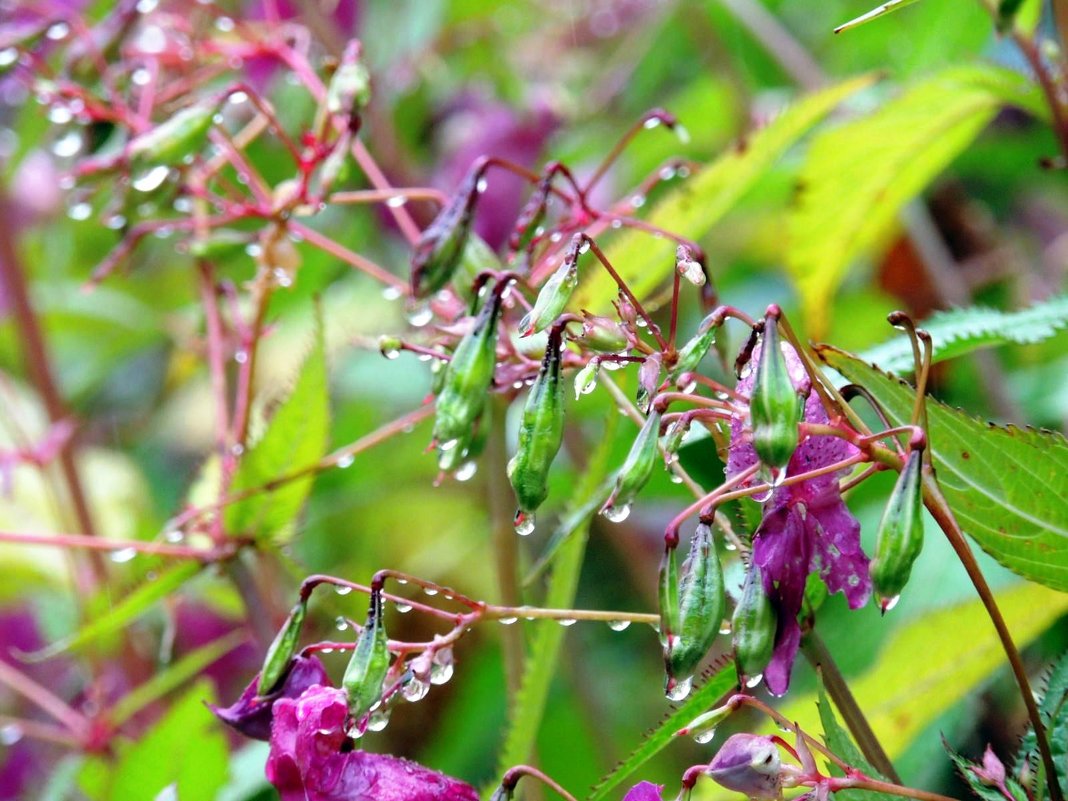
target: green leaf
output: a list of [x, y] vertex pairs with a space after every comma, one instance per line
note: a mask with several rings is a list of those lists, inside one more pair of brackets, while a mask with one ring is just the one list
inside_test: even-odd
[[[1068, 295], [1060, 295], [1015, 312], [1007, 312], [981, 307], [964, 308], [938, 312], [919, 325], [932, 335], [933, 347], [932, 361], [938, 362], [957, 357], [981, 348], [1011, 343], [1032, 344], [1051, 337], [1068, 324]], [[859, 354], [859, 358], [876, 365], [889, 372], [903, 374], [913, 372], [913, 358], [911, 345], [907, 337], [900, 335]]]
[[860, 16], [853, 19], [835, 28], [833, 32], [837, 34], [901, 9], [918, 2], [918, 0], [889, 0], [889, 1]]
[[[864, 674], [850, 679], [850, 688], [889, 757], [898, 757], [925, 728], [1005, 664], [1005, 655], [981, 600], [974, 600], [930, 612], [901, 626], [883, 642], [877, 662]], [[1018, 646], [1023, 648], [1054, 624], [1068, 609], [1068, 595], [1032, 583], [1022, 582], [996, 594], [997, 602]], [[788, 719], [798, 721], [803, 730], [814, 730], [820, 723], [813, 716], [815, 696], [798, 697], [781, 710]]]
[[[994, 426], [978, 420], [929, 398], [927, 402], [931, 453], [941, 489], [964, 531], [994, 558], [1019, 575], [1061, 591], [1068, 591], [1068, 507], [1063, 500], [1068, 496], [1068, 443], [1060, 433]], [[908, 423], [914, 399], [914, 388], [847, 353], [822, 345], [817, 350], [821, 358], [850, 381], [865, 387], [884, 408], [892, 425]]]
[[[242, 458], [235, 473], [231, 488], [233, 492], [268, 486], [275, 479], [312, 467], [324, 456], [328, 444], [329, 420], [328, 379], [322, 321], [317, 314], [313, 346], [293, 389], [274, 414], [261, 438]], [[311, 490], [313, 474], [298, 479], [287, 481], [276, 488], [257, 492], [229, 506], [224, 515], [226, 530], [233, 534], [245, 534], [282, 543], [292, 535], [294, 522]]]
[[822, 336], [828, 325], [829, 301], [855, 260], [874, 251], [892, 230], [900, 209], [920, 192], [977, 137], [1001, 106], [1009, 103], [1040, 114], [1041, 104], [1038, 89], [1020, 74], [992, 66], [976, 65], [947, 69], [920, 82], [873, 113], [816, 136], [809, 150], [801, 175], [798, 196], [787, 222], [786, 264], [798, 287], [806, 320], [815, 336]]
[[713, 707], [723, 696], [737, 686], [738, 679], [733, 663], [728, 663], [708, 678], [706, 682], [694, 691], [687, 700], [668, 715], [651, 731], [647, 734], [639, 746], [618, 766], [599, 783], [586, 801], [600, 801], [644, 764], [675, 740], [677, 731], [684, 727], [701, 714]]
[[121, 629], [140, 616], [158, 601], [172, 593], [200, 571], [202, 567], [201, 563], [191, 561], [182, 563], [162, 572], [154, 579], [144, 583], [105, 612], [92, 620], [73, 634], [50, 645], [45, 648], [22, 657], [26, 662], [36, 662], [49, 659], [65, 651], [75, 649]]
[[195, 676], [218, 659], [247, 640], [247, 633], [242, 630], [237, 630], [214, 640], [186, 654], [122, 697], [111, 710], [108, 721], [116, 727], [120, 726], [137, 712], [164, 696]]
[[[886, 780], [887, 778], [873, 767], [865, 758], [850, 736], [839, 723], [825, 691], [821, 675], [818, 686], [818, 699], [817, 704], [825, 742], [830, 751], [839, 757], [848, 765], [862, 771], [870, 777]], [[838, 801], [897, 801], [895, 796], [863, 790], [847, 790], [834, 793]], [[828, 768], [834, 776], [843, 776], [843, 772], [830, 762]]]
[[[1063, 792], [1068, 792], [1068, 653], [1065, 653], [1052, 667], [1046, 680], [1039, 711], [1058, 771], [1058, 780]], [[1045, 775], [1039, 753], [1033, 727], [1029, 727], [1020, 744], [1014, 767], [1017, 774], [1025, 764], [1029, 765], [1033, 781], [1032, 788], [1035, 799], [1042, 799], [1046, 791]]]
[[[649, 216], [648, 222], [691, 239], [701, 238], [726, 214], [784, 153], [846, 98], [873, 83], [875, 76], [868, 75], [853, 79], [813, 94], [800, 100], [766, 127], [750, 136], [742, 145], [732, 148], [678, 189], [659, 202]], [[635, 231], [627, 231], [613, 240], [605, 254], [639, 300], [649, 295], [674, 269], [674, 243]], [[616, 294], [616, 285], [604, 271], [596, 268], [588, 270], [569, 306], [604, 313]]]

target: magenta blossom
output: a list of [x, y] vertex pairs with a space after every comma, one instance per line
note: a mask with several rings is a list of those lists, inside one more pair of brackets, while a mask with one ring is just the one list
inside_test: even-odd
[[287, 673], [278, 691], [263, 699], [258, 698], [259, 673], [254, 677], [234, 704], [225, 708], [209, 705], [214, 714], [234, 729], [248, 737], [265, 741], [270, 739], [274, 705], [282, 698], [294, 699], [302, 695], [309, 687], [330, 682], [321, 660], [314, 656], [306, 657], [298, 655], [291, 662]]
[[636, 785], [624, 796], [623, 801], [663, 801], [662, 796], [663, 786], [654, 784], [646, 781], [643, 781]]
[[704, 772], [723, 787], [742, 793], [755, 801], [770, 801], [781, 798], [782, 768], [777, 746], [772, 737], [742, 733], [733, 735], [726, 740]]
[[348, 713], [347, 697], [343, 690], [315, 684], [296, 699], [280, 699], [275, 705], [266, 775], [279, 792], [282, 801], [478, 801], [478, 793], [467, 784], [404, 759], [356, 750], [344, 751], [349, 741], [345, 729]]
[[[871, 589], [867, 558], [860, 547], [860, 527], [842, 499], [838, 484], [844, 469], [776, 489], [764, 504], [763, 519], [753, 538], [753, 559], [761, 570], [764, 586], [778, 613], [778, 625], [773, 656], [763, 676], [770, 691], [780, 695], [788, 690], [791, 668], [799, 646], [801, 632], [797, 617], [802, 607], [808, 574], [816, 571], [831, 592], [843, 592], [851, 609], [859, 608], [869, 600]], [[786, 478], [822, 468], [857, 455], [856, 448], [844, 440], [829, 434], [802, 438], [787, 467]], [[727, 468], [728, 479], [758, 463], [745, 415], [733, 416]], [[816, 391], [810, 391], [805, 403], [804, 422], [823, 424], [830, 422]], [[788, 345], [783, 346], [792, 382], [799, 388], [805, 385], [806, 374], [797, 353]], [[739, 383], [736, 390], [746, 398], [752, 392], [756, 371], [754, 367]], [[759, 363], [760, 347], [754, 350], [752, 363]], [[761, 479], [754, 477], [747, 484], [758, 483]]]

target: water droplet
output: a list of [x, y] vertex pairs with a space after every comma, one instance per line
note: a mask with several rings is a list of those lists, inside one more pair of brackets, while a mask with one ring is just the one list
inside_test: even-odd
[[[669, 477], [670, 482], [674, 484], [683, 484], [683, 477], [673, 472]], [[675, 457], [672, 461], [676, 461], [678, 457]]]
[[848, 577], [847, 582], [848, 586], [852, 588], [858, 587], [860, 583], [860, 579], [858, 575], [854, 574]]
[[360, 739], [366, 731], [366, 725], [361, 725], [361, 721], [354, 721], [344, 730], [347, 736], [352, 739]]
[[379, 732], [383, 730], [388, 726], [390, 715], [390, 709], [381, 706], [369, 715], [367, 722], [367, 730], [375, 732]]
[[344, 596], [350, 594], [353, 590], [353, 588], [349, 586], [335, 586], [335, 593], [340, 596]]
[[278, 286], [282, 288], [288, 288], [292, 286], [293, 280], [288, 271], [282, 268], [276, 268], [271, 272]]
[[630, 504], [624, 504], [620, 506], [611, 505], [605, 508], [602, 512], [603, 516], [611, 522], [616, 523], [623, 522], [629, 516], [631, 509]]
[[243, 91], [238, 91], [233, 93], [229, 96], [228, 101], [231, 105], [241, 105], [248, 101], [248, 94]]
[[409, 583], [408, 579], [404, 578], [396, 578], [395, 580], [398, 585], [406, 585]]
[[336, 649], [331, 647], [326, 647], [319, 649], [319, 652], [325, 655], [332, 654], [334, 653]]
[[453, 474], [457, 481], [464, 482], [469, 480], [477, 473], [477, 463], [473, 460], [468, 460], [459, 466]]
[[429, 684], [416, 678], [412, 678], [401, 688], [401, 693], [405, 700], [414, 703], [419, 701], [426, 697], [429, 691]]
[[0, 67], [7, 67], [15, 63], [19, 56], [19, 52], [17, 48], [13, 47], [8, 47], [0, 50]]
[[59, 41], [66, 38], [70, 33], [70, 26], [64, 22], [56, 22], [47, 29], [46, 34], [47, 38], [53, 41]]
[[132, 547], [118, 549], [111, 553], [110, 560], [116, 563], [125, 563], [131, 561], [137, 554], [137, 550]]
[[127, 221], [125, 215], [117, 213], [107, 215], [104, 221], [106, 227], [112, 230], [120, 230], [126, 225]]
[[233, 31], [235, 27], [235, 23], [233, 19], [225, 16], [221, 16], [215, 21], [215, 28], [221, 32], [228, 32]]
[[419, 328], [426, 326], [433, 318], [433, 312], [429, 303], [423, 303], [412, 306], [406, 313], [406, 318], [410, 325], [414, 327]]
[[411, 604], [401, 602], [397, 601], [394, 606], [397, 612], [401, 614], [406, 614], [410, 612], [413, 608]]
[[685, 394], [692, 394], [696, 390], [697, 386], [697, 380], [693, 380], [679, 389]]
[[570, 627], [574, 625], [577, 621], [574, 619], [566, 618], [568, 619], [561, 619], [557, 621], [560, 626], [566, 627]]
[[447, 452], [452, 450], [457, 447], [460, 441], [459, 439], [453, 439], [447, 440], [438, 443], [438, 448], [440, 452]]
[[444, 648], [434, 653], [429, 679], [431, 684], [442, 685], [446, 683], [452, 678], [454, 671], [454, 660], [453, 653], [451, 648]]
[[630, 625], [632, 621], [624, 620], [613, 620], [608, 622], [608, 626], [612, 631], [619, 632], [626, 630]]
[[578, 254], [583, 254], [587, 253], [590, 249], [590, 244], [589, 240], [584, 239], [578, 250]]
[[382, 355], [388, 360], [393, 360], [398, 358], [400, 354], [400, 350], [397, 348], [389, 347], [381, 350]]
[[83, 138], [80, 130], [69, 130], [61, 137], [53, 143], [51, 149], [53, 154], [61, 158], [69, 158], [77, 155], [81, 150], [83, 146]]
[[342, 616], [338, 616], [335, 621], [335, 624], [338, 631], [344, 631], [348, 629], [349, 625], [347, 619]]
[[890, 611], [897, 605], [900, 599], [900, 595], [896, 595], [888, 598], [884, 598], [880, 599], [880, 608], [883, 613]]
[[675, 133], [680, 143], [684, 145], [689, 144], [691, 140], [691, 136], [688, 130], [682, 124], [676, 124], [674, 128]]
[[67, 214], [70, 219], [77, 221], [83, 221], [88, 219], [92, 212], [92, 206], [87, 202], [78, 202], [69, 206]]
[[163, 184], [170, 172], [169, 166], [163, 165], [158, 165], [142, 172], [134, 176], [131, 182], [131, 186], [137, 191], [146, 193], [153, 191]]
[[723, 545], [724, 549], [728, 551], [736, 551], [738, 547], [732, 540], [726, 540]]
[[766, 491], [753, 494], [752, 499], [758, 503], [765, 503], [770, 499], [774, 491], [770, 486]]
[[517, 534], [521, 536], [528, 536], [534, 532], [536, 524], [535, 515], [532, 513], [527, 513], [517, 510], [514, 519], [514, 527]]
[[346, 469], [352, 466], [355, 461], [355, 456], [351, 454], [346, 454], [338, 459], [336, 463], [337, 468], [342, 469]]
[[7, 746], [13, 746], [21, 740], [24, 734], [22, 729], [18, 724], [10, 723], [0, 727], [0, 745]]
[[763, 679], [763, 674], [756, 674], [752, 676], [747, 678], [745, 682], [745, 686], [750, 689], [757, 687], [761, 683]]
[[164, 540], [169, 543], [179, 543], [184, 539], [184, 535], [182, 531], [178, 530], [170, 530], [164, 533]]
[[645, 205], [646, 201], [646, 196], [639, 194], [634, 194], [630, 199], [630, 205], [636, 209], [640, 208]]
[[391, 197], [386, 201], [386, 205], [391, 208], [399, 208], [404, 206], [408, 201], [407, 197], [398, 195]]
[[485, 192], [488, 187], [488, 181], [484, 178], [480, 178], [476, 186], [476, 191], [481, 194], [481, 193]]
[[230, 448], [231, 454], [236, 457], [240, 457], [244, 453], [245, 449], [243, 445], [239, 443], [237, 443]]
[[671, 701], [678, 702], [683, 700], [688, 697], [692, 689], [693, 677], [689, 676], [679, 679], [671, 679], [665, 693], [666, 697]]
[[615, 229], [619, 229], [623, 227], [623, 221], [617, 218], [612, 220], [610, 224], [611, 228]]
[[234, 357], [234, 361], [240, 364], [245, 364], [248, 360], [248, 352], [244, 350], [239, 350], [235, 352]]
[[700, 744], [707, 744], [714, 738], [716, 731], [715, 727], [707, 730], [696, 733], [693, 736], [694, 741]]
[[498, 622], [503, 625], [512, 625], [516, 623], [518, 619], [517, 617], [507, 617], [503, 618], [500, 618]]
[[424, 587], [423, 592], [428, 596], [432, 597], [438, 595], [439, 591], [438, 589], [431, 587]]
[[662, 123], [661, 119], [657, 117], [652, 117], [644, 121], [643, 126], [645, 129], [650, 130], [655, 128], [661, 125]]
[[49, 121], [58, 125], [65, 125], [69, 123], [73, 120], [73, 114], [69, 107], [65, 105], [54, 105], [49, 110], [47, 116]]

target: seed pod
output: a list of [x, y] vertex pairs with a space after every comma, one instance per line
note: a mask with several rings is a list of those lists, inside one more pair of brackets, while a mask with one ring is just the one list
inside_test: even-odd
[[537, 235], [546, 215], [548, 198], [554, 173], [549, 173], [540, 180], [531, 196], [518, 215], [515, 227], [509, 239], [509, 248], [512, 252], [525, 251]]
[[425, 298], [445, 286], [452, 277], [461, 261], [470, 230], [482, 169], [476, 166], [466, 177], [457, 191], [425, 230], [416, 245], [411, 258], [411, 282], [413, 294], [416, 298]]
[[285, 622], [268, 648], [261, 671], [257, 691], [258, 696], [265, 696], [271, 693], [285, 673], [296, 650], [306, 613], [306, 605], [303, 601], [297, 603], [291, 610]]
[[381, 697], [382, 685], [389, 667], [388, 640], [382, 617], [381, 589], [372, 589], [366, 623], [358, 639], [342, 680], [342, 686], [347, 694], [350, 715], [357, 720], [371, 710]]
[[604, 353], [617, 353], [628, 347], [629, 340], [623, 328], [616, 322], [606, 317], [594, 316], [586, 313], [584, 317], [582, 333], [573, 340], [592, 350]]
[[717, 551], [713, 542], [711, 526], [702, 522], [697, 527], [692, 539], [690, 553], [684, 566], [679, 593], [679, 636], [666, 655], [669, 677], [680, 679], [690, 676], [707, 653], [721, 628], [725, 606], [724, 581]]
[[564, 416], [563, 388], [560, 379], [561, 361], [562, 327], [554, 326], [550, 332], [548, 343], [538, 376], [531, 388], [525, 404], [519, 430], [518, 450], [507, 467], [508, 476], [516, 495], [519, 512], [525, 515], [532, 515], [548, 495], [548, 473], [562, 443]]
[[677, 385], [682, 375], [690, 372], [694, 372], [715, 341], [718, 328], [718, 318], [714, 319], [714, 313], [704, 318], [699, 326], [697, 334], [678, 351], [677, 361], [669, 373], [668, 378], [671, 382]]
[[777, 319], [769, 314], [765, 321], [764, 339], [750, 401], [750, 412], [753, 445], [762, 462], [770, 468], [782, 468], [787, 465], [798, 444], [798, 425], [801, 419], [802, 408], [798, 394], [790, 378], [784, 354], [780, 345]]
[[914, 562], [923, 547], [922, 494], [922, 450], [915, 449], [910, 451], [885, 510], [879, 526], [875, 554], [869, 568], [874, 590], [879, 600], [880, 607], [884, 612], [892, 608], [908, 580]]
[[656, 461], [659, 430], [662, 413], [655, 408], [648, 416], [633, 444], [623, 465], [617, 473], [614, 490], [600, 512], [609, 519], [622, 520], [626, 515], [635, 497], [650, 478]]
[[167, 120], [131, 140], [127, 147], [127, 154], [130, 159], [151, 166], [159, 165], [174, 166], [201, 148], [220, 105], [217, 99], [201, 101], [178, 111]]
[[542, 287], [531, 311], [523, 317], [519, 325], [520, 335], [525, 336], [546, 329], [562, 313], [578, 282], [577, 265], [581, 247], [584, 241], [581, 235], [576, 235], [572, 240], [559, 267]]
[[444, 451], [454, 446], [450, 443], [462, 442], [470, 433], [472, 427], [482, 413], [495, 368], [498, 321], [503, 293], [508, 281], [503, 281], [496, 286], [479, 312], [472, 329], [460, 342], [446, 368], [443, 388], [438, 396], [433, 438]]
[[353, 40], [346, 48], [341, 61], [328, 85], [326, 97], [326, 106], [329, 113], [351, 115], [366, 106], [370, 100], [370, 75], [366, 67], [360, 60], [360, 47], [358, 41]]
[[690, 417], [682, 416], [670, 425], [661, 441], [661, 448], [664, 453], [665, 466], [669, 467], [678, 459], [678, 452], [681, 447], [690, 427]]
[[733, 644], [738, 672], [743, 677], [755, 677], [763, 673], [769, 662], [773, 651], [777, 626], [777, 620], [770, 599], [765, 592], [759, 567], [754, 563], [749, 566], [740, 598], [733, 614], [732, 623]]
[[675, 556], [675, 548], [667, 547], [662, 558], [659, 570], [658, 590], [660, 610], [660, 641], [666, 652], [671, 646], [679, 633], [679, 590], [678, 571]]
[[643, 413], [648, 413], [650, 404], [658, 388], [662, 362], [662, 358], [660, 352], [655, 352], [645, 358], [639, 369], [638, 381], [637, 404]]

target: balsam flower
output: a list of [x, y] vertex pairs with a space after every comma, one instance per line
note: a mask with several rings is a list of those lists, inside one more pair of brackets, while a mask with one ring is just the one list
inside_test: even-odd
[[344, 729], [349, 716], [347, 695], [343, 690], [315, 684], [298, 698], [278, 700], [275, 705], [266, 775], [279, 792], [282, 801], [478, 801], [478, 793], [469, 785], [410, 761], [387, 755], [369, 753], [359, 750], [343, 751], [348, 739]]
[[663, 801], [662, 791], [664, 786], [654, 784], [646, 781], [642, 781], [630, 789], [623, 799], [623, 801]]
[[273, 711], [276, 702], [284, 698], [294, 699], [300, 696], [310, 687], [323, 684], [329, 681], [326, 671], [319, 659], [313, 656], [305, 657], [298, 655], [292, 659], [290, 665], [278, 691], [262, 698], [258, 695], [259, 673], [250, 682], [236, 702], [228, 707], [208, 706], [216, 716], [240, 733], [252, 738], [266, 741], [270, 739]]
[[[797, 618], [802, 606], [808, 574], [816, 571], [831, 592], [842, 592], [853, 610], [866, 604], [872, 591], [867, 558], [860, 547], [860, 526], [843, 501], [838, 485], [844, 469], [776, 488], [764, 504], [763, 519], [753, 538], [753, 561], [761, 570], [764, 586], [777, 612], [778, 623], [773, 654], [763, 676], [770, 691], [780, 695], [788, 690], [791, 668], [800, 643], [801, 630]], [[788, 464], [784, 478], [823, 468], [856, 455], [857, 450], [845, 440], [828, 434], [802, 438]], [[731, 442], [728, 455], [727, 478], [735, 476], [759, 463], [744, 414], [736, 414], [731, 421]], [[799, 356], [789, 344], [782, 345], [791, 381], [801, 389], [808, 380]], [[811, 390], [805, 400], [803, 422], [823, 424], [830, 422], [817, 393]], [[757, 370], [752, 368], [737, 384], [737, 392], [746, 398], [751, 394]], [[761, 349], [755, 348], [752, 357], [753, 366], [759, 364]], [[755, 477], [742, 486], [755, 484], [763, 480]]]

